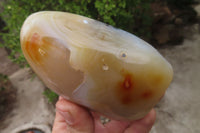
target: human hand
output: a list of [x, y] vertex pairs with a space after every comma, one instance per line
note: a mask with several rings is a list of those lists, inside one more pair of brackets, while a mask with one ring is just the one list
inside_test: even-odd
[[61, 97], [60, 97], [57, 103], [56, 104], [56, 115], [53, 127], [53, 129], [52, 133], [148, 133], [151, 129], [155, 121], [156, 117], [156, 113], [154, 109], [153, 109], [143, 118], [142, 119], [130, 122], [126, 122], [113, 120], [105, 124], [102, 124], [100, 120], [100, 115], [97, 114], [93, 112], [89, 111], [85, 108], [71, 102]]

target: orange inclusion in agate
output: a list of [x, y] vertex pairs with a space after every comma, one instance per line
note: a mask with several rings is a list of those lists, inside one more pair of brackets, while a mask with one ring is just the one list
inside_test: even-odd
[[31, 60], [37, 64], [42, 65], [42, 61], [43, 61], [42, 59], [48, 56], [47, 52], [51, 47], [52, 46], [48, 43], [46, 43], [42, 41], [40, 36], [36, 33], [34, 33], [31, 37], [31, 38], [26, 41], [25, 44], [25, 50], [31, 59]]

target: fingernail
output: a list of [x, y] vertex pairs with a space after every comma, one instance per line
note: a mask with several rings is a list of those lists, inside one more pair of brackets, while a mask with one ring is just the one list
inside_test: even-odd
[[73, 125], [74, 123], [74, 119], [71, 113], [69, 112], [63, 112], [58, 110], [59, 113], [63, 116], [65, 120], [68, 125]]
[[61, 96], [59, 96], [59, 100], [65, 99]]

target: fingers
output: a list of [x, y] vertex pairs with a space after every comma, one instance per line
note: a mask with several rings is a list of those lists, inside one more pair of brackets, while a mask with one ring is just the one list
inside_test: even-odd
[[147, 115], [142, 119], [132, 122], [133, 123], [112, 120], [108, 123], [104, 125], [101, 124], [100, 119], [98, 114], [93, 113], [94, 119], [92, 118], [90, 113], [84, 108], [62, 98], [59, 98], [59, 100], [56, 105], [56, 116], [53, 128], [53, 133], [63, 132], [64, 133], [94, 133], [94, 131], [98, 133], [102, 132], [107, 133], [113, 132], [118, 133], [123, 133], [121, 132], [128, 133], [149, 133], [155, 121], [156, 115], [155, 110], [151, 110], [149, 114]]
[[52, 131], [52, 133], [57, 133], [63, 131], [65, 131], [67, 133], [67, 128], [65, 120], [56, 110], [56, 116], [54, 121], [54, 125]]
[[53, 133], [63, 132], [64, 131], [67, 133], [93, 133], [94, 129], [93, 120], [90, 113], [84, 108], [71, 102], [66, 100], [62, 98], [59, 98], [59, 100], [56, 104], [56, 116], [54, 124]]
[[153, 109], [148, 113], [150, 114], [148, 114], [143, 118], [139, 120], [137, 120], [133, 122], [132, 123], [129, 128], [126, 129], [125, 133], [149, 133], [149, 132], [151, 129], [155, 121], [156, 117], [156, 113], [154, 109]]

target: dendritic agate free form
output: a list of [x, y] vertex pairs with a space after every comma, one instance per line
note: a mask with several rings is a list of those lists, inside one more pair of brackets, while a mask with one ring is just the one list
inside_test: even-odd
[[134, 120], [144, 117], [157, 102], [162, 98], [172, 79], [173, 73], [171, 65], [151, 46], [137, 37], [124, 31], [89, 18], [73, 14], [60, 12], [38, 12], [28, 17], [24, 23], [22, 28], [20, 37], [22, 50], [27, 60], [33, 69], [48, 87], [60, 95], [74, 102], [82, 105], [115, 119], [122, 120]]

